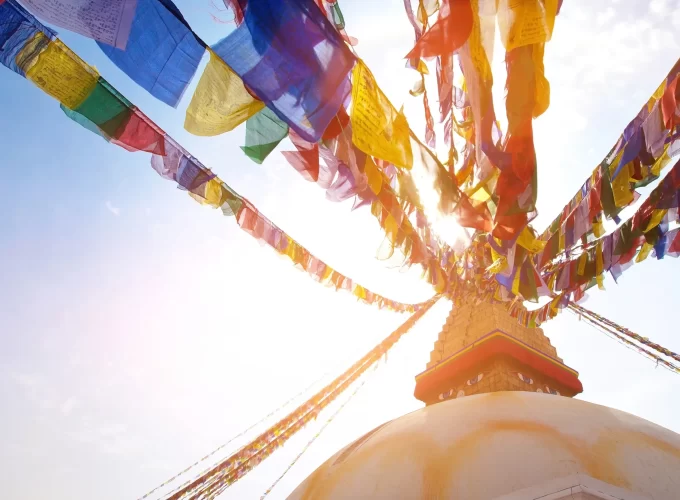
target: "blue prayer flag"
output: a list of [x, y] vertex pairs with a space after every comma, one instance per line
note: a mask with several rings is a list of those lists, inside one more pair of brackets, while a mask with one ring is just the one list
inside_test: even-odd
[[247, 88], [252, 92], [304, 139], [310, 142], [317, 142], [352, 90], [348, 75], [355, 62], [355, 58], [339, 34], [313, 0], [259, 0], [243, 2], [244, 12], [244, 21], [235, 31], [215, 45], [213, 49], [242, 79]]
[[206, 48], [204, 43], [194, 34], [175, 5], [169, 0], [139, 0], [126, 49], [123, 50], [98, 42], [101, 49], [114, 63], [134, 81], [158, 99], [173, 107], [177, 106], [183, 94], [194, 75]]
[[[14, 0], [7, 0], [0, 3], [0, 63], [17, 73], [25, 77], [25, 73], [17, 59], [17, 57], [28, 41], [32, 39], [38, 32], [42, 32], [46, 35], [45, 44], [51, 39], [55, 37], [55, 33], [41, 24], [35, 17], [28, 12]], [[44, 46], [36, 47], [36, 51], [41, 50]], [[35, 51], [33, 55], [38, 54]]]

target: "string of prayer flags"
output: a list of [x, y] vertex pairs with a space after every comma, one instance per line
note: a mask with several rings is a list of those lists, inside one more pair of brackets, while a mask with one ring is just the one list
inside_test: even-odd
[[[104, 79], [99, 77], [95, 86], [87, 97], [82, 102], [72, 109], [62, 102], [61, 108], [67, 116], [89, 130], [99, 135], [108, 141], [118, 145], [129, 151], [145, 151], [154, 154], [164, 154], [164, 132], [152, 122]], [[76, 59], [77, 64], [86, 65], [83, 61]]]
[[[656, 362], [657, 366], [661, 365], [665, 368], [674, 373], [680, 374], [680, 367], [674, 364], [630, 340], [630, 338], [639, 339], [643, 338], [616, 324], [590, 311], [575, 304], [570, 304], [569, 308], [578, 315], [579, 319], [583, 318], [587, 322], [616, 339], [627, 346], [629, 346], [640, 354]], [[639, 340], [639, 342], [645, 345], [651, 345], [664, 349], [656, 344]]]
[[236, 30], [215, 45], [213, 49], [241, 78], [249, 90], [269, 107], [302, 138], [313, 143], [318, 141], [348, 96], [350, 91], [348, 75], [356, 60], [341, 37], [313, 0], [259, 0], [255, 2], [239, 1], [244, 13], [244, 20]]
[[[47, 30], [43, 32], [42, 27], [31, 14], [14, 4], [14, 0], [5, 0], [0, 6], [0, 39], [22, 41], [25, 46], [12, 45], [9, 53], [14, 54], [14, 60], [5, 58], [1, 61], [10, 68], [25, 71], [25, 76], [61, 103], [62, 110], [76, 122], [110, 142], [131, 151], [146, 151], [152, 153], [151, 166], [163, 178], [176, 182], [179, 188], [186, 191], [198, 202], [221, 210], [226, 215], [244, 215], [244, 205], [254, 210], [250, 203], [235, 192], [197, 159], [190, 154], [116, 90], [92, 68], [79, 58], [58, 39], [50, 39], [52, 33]], [[285, 241], [290, 241], [289, 250], [295, 262], [303, 262], [308, 272], [319, 279], [321, 269], [329, 270], [330, 275], [325, 278], [354, 294], [365, 302], [398, 311], [412, 311], [419, 307], [389, 300], [366, 289], [312, 256], [308, 251], [284, 234]], [[298, 261], [305, 256], [310, 256], [311, 261]]]
[[320, 412], [330, 404], [393, 347], [435, 303], [437, 299], [433, 298], [421, 307], [399, 327], [347, 370], [285, 417], [238, 450], [186, 485], [169, 495], [165, 500], [195, 500], [199, 498], [213, 498], [250, 471], [284, 444], [298, 431], [317, 417]]
[[603, 216], [611, 219], [616, 217], [620, 211], [635, 200], [635, 188], [647, 185], [659, 177], [662, 170], [677, 152], [676, 134], [673, 120], [664, 121], [662, 108], [665, 99], [667, 110], [667, 117], [680, 115], [677, 104], [677, 88], [672, 85], [680, 73], [680, 59], [667, 75], [633, 120], [628, 125], [614, 146], [560, 213], [541, 235], [541, 239], [549, 241], [546, 253], [542, 256], [541, 263], [546, 263], [563, 251], [568, 251], [579, 239], [573, 238], [571, 228], [576, 225], [577, 211], [582, 204], [588, 204], [588, 218], [578, 224], [586, 227], [585, 237], [599, 229]]
[[680, 162], [676, 164], [638, 209], [634, 215], [609, 234], [591, 242], [580, 251], [557, 263], [546, 267], [542, 275], [555, 292], [571, 292], [582, 295], [588, 288], [597, 285], [603, 289], [602, 275], [609, 271], [615, 280], [634, 263], [644, 261], [651, 253], [658, 259], [662, 259], [666, 256], [676, 257], [680, 255], [680, 241], [678, 228], [669, 231], [670, 224], [680, 222], [678, 211], [680, 204]]
[[124, 50], [98, 41], [100, 48], [111, 61], [134, 81], [156, 98], [171, 106], [176, 107], [195, 73], [206, 49], [205, 44], [196, 36], [171, 0], [137, 0], [137, 7], [127, 44]]
[[412, 312], [416, 306], [410, 306], [395, 302], [378, 295], [353, 281], [332, 268], [316, 257], [289, 236], [264, 216], [248, 201], [244, 200], [242, 206], [237, 215], [237, 222], [242, 229], [255, 238], [269, 245], [281, 255], [285, 255], [309, 274], [317, 282], [349, 291], [365, 303], [376, 304], [380, 307], [385, 307], [398, 312]]
[[[353, 398], [365, 384], [368, 378], [364, 378], [355, 388], [349, 396], [333, 413], [324, 423], [321, 427], [307, 443], [303, 448], [289, 464], [283, 472], [262, 495], [259, 500], [262, 500], [267, 497], [276, 486], [311, 446], [322, 433]], [[380, 365], [375, 365], [374, 372], [378, 367]]]
[[230, 131], [259, 112], [265, 107], [263, 102], [255, 98], [248, 92], [239, 76], [234, 73], [212, 50], [208, 49], [210, 60], [207, 67], [202, 75], [186, 112], [186, 117], [184, 126], [187, 131], [197, 136], [214, 136]]
[[257, 113], [246, 121], [246, 131], [245, 146], [240, 147], [248, 157], [260, 165], [266, 158], [289, 133], [288, 125], [284, 122], [268, 107], [264, 107], [261, 111]]
[[570, 308], [581, 314], [587, 315], [592, 317], [598, 321], [607, 325], [613, 328], [620, 333], [642, 344], [651, 348], [664, 355], [672, 358], [677, 361], [680, 361], [680, 355], [663, 347], [647, 338], [629, 330], [598, 314], [577, 304], [570, 304]]
[[25, 6], [36, 16], [50, 23], [120, 49], [125, 49], [132, 25], [138, 0], [22, 0]]

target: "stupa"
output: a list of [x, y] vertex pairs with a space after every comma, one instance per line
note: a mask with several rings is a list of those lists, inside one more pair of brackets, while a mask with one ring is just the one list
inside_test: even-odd
[[576, 371], [566, 366], [540, 328], [523, 328], [499, 303], [465, 304], [452, 310], [434, 346], [425, 371], [416, 376], [415, 397], [426, 404], [424, 408], [381, 425], [345, 447], [324, 463], [289, 496], [290, 500], [383, 499], [526, 500], [530, 499], [553, 500], [561, 499], [680, 500], [680, 435], [628, 413], [572, 398], [583, 390]]

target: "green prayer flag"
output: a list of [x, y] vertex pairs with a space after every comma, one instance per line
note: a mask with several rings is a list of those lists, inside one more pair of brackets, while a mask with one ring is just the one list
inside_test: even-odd
[[288, 125], [278, 118], [276, 114], [266, 107], [246, 121], [246, 145], [241, 148], [247, 156], [260, 165], [265, 159], [288, 134]]

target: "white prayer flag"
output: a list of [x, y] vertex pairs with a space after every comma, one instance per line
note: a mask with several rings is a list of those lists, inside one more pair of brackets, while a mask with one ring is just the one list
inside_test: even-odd
[[137, 0], [19, 0], [31, 13], [47, 22], [94, 39], [120, 49], [125, 49], [130, 32], [137, 5]]

